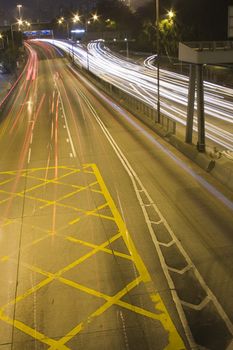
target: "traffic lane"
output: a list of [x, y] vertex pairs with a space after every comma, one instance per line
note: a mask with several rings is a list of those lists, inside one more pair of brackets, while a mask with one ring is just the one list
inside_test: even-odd
[[[131, 199], [132, 194], [129, 193], [130, 186], [130, 182], [126, 182], [124, 171], [120, 171], [119, 162], [115, 163], [115, 158], [110, 147], [103, 138], [98, 127], [93, 119], [93, 117], [85, 108], [83, 103], [80, 99], [76, 92], [78, 90], [73, 87], [72, 80], [69, 80], [68, 76], [62, 80], [61, 92], [63, 92], [63, 80], [66, 84], [66, 91], [69, 91], [69, 101], [65, 101], [64, 104], [69, 112], [69, 114], [71, 125], [71, 131], [73, 138], [77, 144], [78, 153], [82, 156], [83, 161], [87, 159], [97, 163], [98, 165], [101, 164], [101, 170], [104, 171], [105, 176], [104, 177], [105, 181], [109, 181], [109, 185], [111, 188], [111, 192], [115, 191], [116, 195], [115, 197], [118, 203], [119, 207], [121, 207], [121, 200], [119, 197], [119, 185], [125, 189], [123, 192], [126, 194], [125, 198], [128, 202], [126, 213], [122, 213], [127, 223], [130, 221], [134, 231], [139, 233], [134, 235], [137, 237], [136, 242], [137, 246], [144, 246], [145, 250], [151, 248], [151, 242], [146, 242], [144, 237], [139, 238], [143, 230], [147, 230], [144, 223], [144, 220], [141, 215], [140, 220], [135, 221], [135, 217], [136, 208], [137, 207], [135, 193]], [[74, 120], [71, 115], [75, 114], [70, 107], [78, 104], [76, 103], [81, 103], [81, 116], [78, 110], [76, 114], [77, 120], [77, 126], [73, 125]], [[167, 291], [166, 285], [160, 286], [156, 282], [157, 289], [161, 291]], [[150, 259], [154, 260], [154, 252], [152, 248], [152, 254], [150, 255]], [[153, 263], [147, 265], [148, 267], [155, 266], [154, 261], [150, 261]], [[106, 115], [110, 118], [112, 118], [110, 114], [105, 110]], [[164, 281], [161, 275], [156, 278]], [[132, 210], [131, 212], [127, 214], [127, 210]], [[137, 209], [137, 214], [141, 211]], [[88, 95], [87, 90], [84, 94]], [[136, 217], [139, 218], [139, 213]], [[172, 302], [171, 304], [171, 310], [172, 308]], [[150, 240], [148, 235], [147, 238]], [[119, 184], [119, 179], [121, 179]], [[140, 238], [140, 243], [138, 243]]]
[[[92, 114], [83, 107], [82, 110], [85, 110], [85, 122], [84, 124], [89, 131], [85, 133], [83, 139], [81, 139], [74, 134], [75, 127], [71, 127], [74, 136], [74, 140], [79, 140], [81, 145], [85, 145], [84, 149], [86, 149], [84, 156], [95, 160], [98, 164], [104, 164], [101, 168], [105, 174], [104, 178], [108, 182], [111, 189], [111, 193], [114, 193], [115, 199], [122, 211], [122, 214], [128, 225], [130, 224], [131, 229], [134, 240], [141, 254], [146, 261], [148, 267], [153, 275], [156, 287], [160, 292], [165, 300], [170, 313], [175, 321], [177, 326], [179, 327], [179, 321], [177, 318], [176, 312], [174, 312], [174, 305], [171, 299], [170, 291], [168, 289], [162, 273], [156, 274], [157, 268], [160, 269], [157, 258], [148, 233], [148, 229], [145, 225], [145, 220], [140, 212], [140, 208], [138, 211], [137, 199], [135, 196], [135, 192], [133, 190], [133, 198], [129, 191], [131, 187], [130, 182], [127, 186], [124, 170], [122, 174], [120, 172], [121, 167], [117, 168], [117, 164], [114, 165], [113, 159], [109, 157], [112, 153], [101, 134], [99, 134], [98, 125], [96, 125]], [[75, 95], [75, 88], [72, 87], [72, 83], [67, 76], [64, 80], [70, 89], [70, 99], [71, 97], [71, 92], [74, 96], [68, 105], [73, 106], [77, 103], [77, 98]], [[107, 123], [109, 128], [114, 125], [113, 119], [111, 114], [105, 108], [103, 112], [107, 119]], [[122, 196], [125, 204], [125, 209], [122, 205]], [[78, 122], [78, 126], [81, 117], [77, 114]], [[88, 92], [85, 90], [84, 95], [88, 97]], [[94, 132], [93, 136], [91, 136], [90, 131]], [[81, 85], [79, 89], [83, 89]], [[89, 122], [90, 127], [87, 126]]]
[[[1, 282], [0, 293], [1, 307], [8, 304], [8, 316], [13, 320], [15, 310], [14, 306], [10, 301], [14, 299], [16, 294], [18, 273], [18, 264], [20, 257], [21, 235], [22, 222], [24, 202], [23, 194], [26, 187], [26, 182], [25, 177], [21, 177], [21, 171], [24, 167], [27, 154], [27, 146], [26, 148], [28, 130], [30, 129], [30, 121], [32, 114], [31, 106], [28, 102], [35, 92], [35, 82], [26, 78], [28, 64], [14, 91], [8, 100], [2, 112], [0, 135], [0, 146], [2, 151], [0, 161], [0, 189], [1, 193], [0, 204], [1, 219], [0, 220], [0, 240], [1, 244], [0, 251], [0, 276]], [[12, 339], [13, 330], [9, 324], [1, 319], [0, 334], [1, 344], [10, 344]], [[8, 259], [14, 253], [14, 260]]]
[[[128, 131], [128, 136], [134, 135], [134, 139], [138, 139], [139, 145], [135, 142], [130, 144], [130, 138], [127, 138], [127, 143], [121, 140], [119, 144], [127, 145], [126, 153], [129, 155], [137, 156], [136, 162], [134, 160], [135, 166], [139, 164], [140, 173], [148, 173], [152, 179], [148, 184], [153, 187], [152, 191], [155, 191], [155, 183], [154, 178], [158, 179], [161, 178], [164, 180], [164, 185], [159, 183], [159, 191], [164, 192], [166, 196], [161, 203], [167, 203], [167, 198], [173, 196], [172, 202], [181, 205], [182, 211], [186, 216], [186, 205], [189, 207], [191, 212], [196, 212], [197, 217], [205, 218], [205, 214], [200, 206], [200, 202], [203, 202], [202, 207], [205, 202], [209, 204], [204, 206], [208, 215], [206, 215], [207, 221], [212, 210], [213, 212], [213, 217], [216, 218], [216, 222], [210, 222], [210, 233], [214, 226], [220, 227], [221, 232], [227, 237], [230, 238], [231, 227], [228, 223], [232, 222], [231, 214], [229, 214], [228, 210], [212, 197], [198, 184], [196, 180], [191, 178], [190, 176], [177, 166], [174, 168], [173, 160], [170, 160], [170, 167], [167, 159], [159, 149], [155, 155], [152, 154], [156, 151], [153, 147], [152, 149], [149, 141], [145, 142], [142, 133], [131, 126], [127, 125]], [[217, 183], [197, 167], [183, 157], [180, 158], [187, 162], [190, 167], [198, 174], [200, 174], [215, 186], [219, 187]], [[110, 130], [116, 132], [113, 128], [114, 119], [108, 117], [105, 111], [101, 114], [102, 117], [106, 116], [105, 123]], [[177, 203], [177, 199], [182, 191], [184, 191], [185, 203]], [[154, 158], [159, 156], [160, 155], [159, 161], [155, 169], [151, 167], [155, 162]], [[189, 189], [193, 189], [193, 198], [186, 194]], [[201, 232], [205, 226], [206, 221], [204, 220], [198, 224], [202, 227]], [[199, 199], [195, 194], [195, 189], [198, 194], [200, 189], [202, 194]], [[193, 217], [192, 225], [196, 228], [196, 219]], [[124, 132], [118, 132], [117, 136], [121, 135], [124, 139]], [[177, 181], [178, 189], [174, 188], [174, 181]], [[141, 153], [143, 147], [146, 151], [146, 155]], [[222, 216], [226, 218], [222, 222], [220, 219]], [[148, 154], [153, 156], [148, 160]], [[175, 151], [169, 145], [170, 150]], [[158, 197], [158, 189], [155, 196]], [[145, 169], [141, 168], [141, 163]], [[156, 170], [158, 174], [155, 178]], [[177, 151], [175, 155], [179, 155]], [[178, 214], [175, 218], [179, 218]], [[190, 217], [188, 212], [187, 217]], [[212, 204], [210, 206], [210, 200]], [[224, 226], [226, 222], [226, 228]], [[163, 142], [164, 145], [168, 146]]]
[[[64, 234], [56, 235], [57, 232], [63, 228], [66, 235], [71, 226], [69, 223], [76, 225], [77, 215], [81, 210], [75, 206], [77, 202], [76, 198], [69, 198], [72, 192], [67, 192], [63, 189], [69, 187], [71, 180], [66, 183], [59, 184], [62, 189], [54, 193], [54, 185], [59, 185], [51, 181], [60, 176], [66, 178], [74, 174], [72, 169], [63, 166], [57, 169], [57, 173], [54, 172], [54, 166], [41, 168], [41, 162], [39, 159], [39, 168], [28, 169], [21, 175], [27, 179], [27, 186], [25, 190], [25, 205], [22, 238], [21, 259], [19, 269], [18, 288], [17, 292], [18, 298], [11, 304], [15, 305], [17, 323], [14, 332], [14, 348], [31, 347], [30, 336], [38, 337], [44, 331], [52, 337], [56, 335], [64, 336], [64, 332], [77, 323], [77, 315], [71, 318], [70, 322], [66, 329], [63, 322], [55, 322], [52, 316], [56, 315], [57, 303], [52, 301], [56, 306], [55, 310], [49, 306], [53, 296], [59, 298], [61, 289], [60, 284], [51, 283], [50, 278], [54, 279], [53, 274], [59, 268], [65, 268], [65, 273], [73, 267], [68, 268], [69, 264], [75, 258], [84, 254], [84, 249], [93, 248], [88, 241], [82, 246], [75, 249], [74, 244], [74, 237], [70, 237], [72, 244], [69, 245]], [[97, 275], [100, 282], [98, 287], [103, 289], [107, 293], [114, 294], [122, 286], [129, 286], [121, 291], [119, 297], [123, 296], [129, 292], [131, 288], [138, 286], [137, 277], [135, 277], [135, 264], [131, 262], [128, 264], [129, 259], [124, 250], [126, 249], [122, 240], [114, 245], [114, 249], [108, 250], [108, 254], [114, 252], [114, 256], [118, 256], [118, 262], [116, 263], [117, 258], [112, 259], [112, 262], [104, 256], [100, 258], [95, 258], [98, 262], [93, 262], [94, 267], [94, 275], [90, 279], [91, 287], [96, 286], [96, 269], [98, 272], [98, 265], [100, 271]], [[118, 336], [114, 341], [117, 348], [126, 346], [125, 341], [128, 332], [128, 340], [132, 347], [134, 342], [131, 330], [137, 318], [137, 311], [135, 317], [134, 312], [135, 306], [130, 306], [130, 303], [125, 301], [122, 306], [129, 308], [129, 312], [127, 311], [121, 313], [122, 321], [129, 313], [134, 315], [127, 320], [126, 334], [122, 338], [122, 329], [123, 325], [118, 323], [116, 316], [116, 311], [112, 308], [109, 312], [117, 330], [121, 325], [121, 331]], [[143, 315], [151, 321], [147, 321], [145, 327], [151, 335], [156, 330], [160, 335], [165, 332], [163, 327], [161, 330], [161, 322], [154, 312], [154, 303], [149, 302], [151, 309], [150, 317], [148, 317], [148, 311], [142, 309], [142, 303], [139, 304], [140, 315], [140, 319], [143, 319]], [[104, 212], [103, 215], [98, 214], [102, 220], [100, 221], [101, 225], [100, 239], [103, 243], [103, 237], [108, 237], [107, 245], [111, 242], [111, 238], [107, 236], [118, 231], [103, 224]], [[89, 310], [84, 310], [81, 314], [81, 319], [85, 318], [87, 311], [90, 312], [98, 306], [100, 297], [97, 292], [95, 300]], [[94, 209], [96, 206], [96, 201], [89, 195], [81, 199], [81, 207], [85, 204], [95, 204]], [[157, 344], [157, 348], [164, 347], [164, 343], [167, 343], [167, 330], [161, 340], [163, 344]], [[89, 299], [88, 295], [94, 295], [92, 290], [82, 296], [82, 303]], [[38, 209], [31, 203], [38, 201], [47, 201]], [[76, 281], [71, 281], [74, 277], [69, 276], [69, 279], [65, 278], [61, 281], [74, 285]], [[42, 288], [48, 284], [47, 297], [43, 304], [44, 298], [40, 299], [40, 295], [44, 296], [45, 290]], [[76, 293], [68, 288], [65, 299], [69, 301], [71, 295]], [[62, 311], [66, 309], [70, 310], [70, 304], [66, 305], [65, 301], [60, 304]], [[78, 231], [83, 236], [84, 244], [86, 239], [86, 225], [85, 223], [83, 232]], [[83, 178], [80, 185], [77, 181], [78, 176], [74, 176], [75, 180], [74, 185], [83, 187]], [[80, 274], [87, 284], [86, 278], [87, 272], [85, 271]], [[154, 339], [152, 337], [143, 340], [143, 343], [150, 342]], [[109, 306], [117, 302], [118, 297], [115, 297], [113, 301], [109, 302]], [[9, 313], [9, 305], [4, 307], [4, 312]], [[94, 228], [93, 237], [96, 238], [96, 222]], [[134, 328], [133, 334], [140, 332], [139, 328]], [[58, 203], [53, 202], [57, 199], [61, 207], [56, 210], [54, 208], [59, 207]], [[146, 290], [144, 296], [148, 300], [148, 291]], [[113, 273], [114, 278], [109, 284], [110, 277]], [[24, 310], [33, 310], [33, 321], [32, 314]], [[36, 156], [33, 160], [33, 165], [36, 166]], [[46, 315], [43, 312], [48, 307], [48, 311]], [[56, 215], [61, 209], [62, 215]], [[132, 279], [136, 278], [135, 282], [131, 285]], [[62, 250], [69, 246], [62, 255]], [[31, 269], [32, 274], [28, 274], [28, 269]], [[38, 289], [38, 294], [35, 293], [36, 285]], [[90, 212], [90, 208], [88, 207], [84, 210]], [[85, 217], [82, 209], [81, 211], [82, 217]], [[103, 225], [107, 231], [103, 233]], [[30, 187], [33, 178], [33, 188]], [[101, 271], [107, 266], [107, 271]], [[92, 330], [88, 331], [90, 337]], [[40, 209], [42, 214], [37, 214]], [[40, 302], [36, 301], [37, 295]], [[61, 259], [57, 260], [57, 254]], [[68, 257], [65, 252], [69, 251]], [[41, 306], [43, 311], [39, 312]], [[17, 330], [21, 328], [22, 333]], [[73, 234], [77, 231], [74, 228]], [[71, 171], [71, 175], [66, 173]], [[47, 187], [52, 184], [52, 188]], [[120, 264], [122, 269], [118, 269]], [[109, 298], [106, 294], [104, 298]], [[47, 179], [52, 180], [48, 183]], [[63, 201], [67, 201], [68, 197], [69, 203]], [[95, 249], [101, 250], [101, 247]], [[34, 326], [36, 330], [32, 331]], [[130, 285], [125, 282], [129, 281]], [[56, 253], [53, 255], [54, 249]], [[43, 277], [47, 277], [44, 281]], [[43, 128], [37, 130], [43, 130]]]
[[[216, 256], [217, 250], [221, 255], [221, 247], [228, 246], [232, 249], [231, 229], [232, 225], [232, 214], [218, 200], [214, 198], [201, 186], [196, 177], [193, 178], [178, 167], [174, 167], [173, 159], [169, 161], [160, 149], [156, 151], [149, 144], [144, 155], [142, 149], [145, 145], [145, 140], [138, 143], [134, 142], [130, 143], [130, 135], [134, 135], [134, 139], [138, 140], [143, 139], [142, 131], [135, 130], [133, 127], [126, 126], [129, 133], [127, 137], [127, 143], [123, 140], [125, 133], [116, 128], [114, 130], [116, 137], [125, 150], [125, 154], [127, 154], [131, 157], [138, 174], [144, 179], [150, 189], [149, 193], [155, 193], [154, 197], [163, 210], [177, 236], [183, 243], [186, 250], [193, 259], [208, 283], [223, 305], [230, 318], [232, 316], [230, 299], [232, 288], [231, 271], [231, 253], [224, 261], [216, 260]], [[218, 265], [219, 283], [207, 275], [205, 268], [208, 269], [213, 266], [213, 260]], [[198, 168], [194, 166], [188, 161], [189, 166], [194, 169], [195, 176], [200, 174], [219, 189], [219, 185]], [[174, 259], [170, 259], [171, 251], [166, 254], [166, 259], [171, 263], [180, 265], [181, 261], [176, 262], [178, 251], [175, 255]], [[104, 110], [101, 114], [108, 126], [113, 122], [107, 115]], [[190, 288], [193, 284], [188, 281], [188, 287], [186, 280], [187, 294], [192, 295]], [[180, 281], [176, 281], [178, 285], [181, 296], [185, 297], [180, 286]], [[204, 268], [199, 259], [201, 255], [206, 264]], [[154, 180], [163, 178], [163, 183]], [[201, 277], [198, 282], [194, 287], [198, 288]], [[200, 296], [204, 295], [199, 287]], [[148, 173], [152, 177], [148, 182]], [[185, 158], [181, 156], [186, 163]], [[192, 236], [192, 242], [189, 241]], [[178, 199], [182, 198], [182, 202]], [[144, 172], [146, 168], [146, 175]]]
[[[129, 125], [121, 118], [118, 124], [122, 124], [127, 131], [127, 142], [125, 142], [125, 133], [117, 131], [117, 126], [110, 129], [118, 143], [122, 148], [139, 176], [146, 185], [149, 193], [152, 194], [155, 201], [166, 215], [167, 220], [177, 234], [179, 239], [183, 241], [186, 249], [197, 264], [200, 258], [206, 256], [207, 265], [204, 270], [204, 275], [208, 277], [208, 267], [213, 267], [213, 261], [216, 257], [221, 267], [220, 270], [225, 270], [225, 280], [230, 280], [228, 284], [223, 283], [229, 290], [224, 290], [221, 281], [224, 280], [222, 273], [219, 273], [219, 282], [213, 279], [210, 284], [220, 289], [221, 300], [226, 304], [225, 295], [231, 296], [232, 286], [232, 279], [228, 279], [232, 274], [232, 261], [230, 252], [232, 248], [232, 213], [216, 198], [210, 194], [193, 178], [182, 169], [170, 158], [159, 149], [152, 147], [150, 141], [146, 140], [142, 132], [143, 128], [140, 123], [136, 121], [141, 128], [141, 130]], [[170, 146], [160, 140], [160, 142], [193, 169], [195, 173], [201, 176], [221, 191], [225, 191], [221, 186], [203, 171], [194, 165]], [[229, 310], [229, 315], [233, 314], [231, 307], [230, 299], [228, 299], [229, 305], [224, 309]], [[222, 249], [228, 247], [229, 253], [222, 257]], [[227, 190], [226, 194], [232, 199], [232, 195]], [[148, 134], [156, 138], [151, 132], [147, 129]], [[104, 123], [109, 124], [109, 119], [106, 118]], [[101, 113], [103, 118], [105, 113]]]

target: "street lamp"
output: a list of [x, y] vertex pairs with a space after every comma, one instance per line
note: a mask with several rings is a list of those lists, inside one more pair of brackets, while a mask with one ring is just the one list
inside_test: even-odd
[[129, 58], [129, 45], [128, 40], [126, 37], [124, 40], [126, 43], [126, 57]]
[[93, 14], [92, 17], [93, 21], [97, 21], [98, 19], [98, 15], [97, 14]]
[[67, 32], [68, 40], [69, 38], [69, 23], [67, 19], [66, 21], [64, 17], [62, 17], [58, 20], [58, 24], [61, 24], [66, 23]]
[[2, 34], [0, 32], [0, 38], [2, 45], [3, 50], [4, 48], [4, 39]]
[[172, 9], [167, 12], [167, 17], [168, 15], [169, 20], [171, 20], [175, 17], [175, 13]]
[[17, 6], [19, 14], [19, 18], [21, 19], [21, 11], [22, 5], [18, 4]]
[[13, 50], [15, 46], [14, 44], [14, 41], [13, 28], [14, 25], [18, 25], [19, 30], [20, 30], [20, 26], [24, 23], [23, 22], [21, 19], [18, 19], [17, 22], [16, 22], [12, 24], [11, 25], [11, 31], [12, 45]]
[[77, 15], [74, 15], [73, 19], [73, 23], [75, 23], [80, 22], [80, 18], [79, 14], [75, 14]]
[[[17, 5], [19, 17], [19, 21], [22, 21], [21, 15], [21, 11], [22, 5], [20, 4]], [[18, 23], [19, 27], [18, 29], [20, 30], [20, 23], [19, 25]]]

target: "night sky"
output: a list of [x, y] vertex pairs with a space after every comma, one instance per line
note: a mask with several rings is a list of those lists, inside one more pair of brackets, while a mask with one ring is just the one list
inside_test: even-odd
[[[194, 26], [199, 29], [199, 37], [202, 36], [203, 31], [210, 36], [212, 31], [216, 31], [216, 40], [221, 39], [226, 32], [227, 26], [227, 5], [233, 5], [233, 0], [160, 0], [160, 5], [161, 13], [172, 7], [177, 10], [177, 18], [179, 17], [183, 23], [187, 25], [187, 23]], [[4, 24], [4, 20], [8, 19], [11, 23], [18, 15], [16, 6], [18, 2], [23, 5], [23, 17], [28, 20], [32, 21], [43, 20], [50, 20], [59, 14], [59, 9], [65, 6], [73, 5], [74, 9], [76, 4], [78, 4], [83, 1], [86, 5], [88, 2], [93, 3], [93, 0], [14, 0], [0, 0], [0, 24]], [[136, 8], [137, 6], [145, 4], [148, 0], [131, 0], [132, 7]], [[203, 35], [203, 40], [207, 40], [204, 37]], [[219, 30], [215, 28], [220, 28], [220, 32]]]
[[[36, 19], [36, 17], [44, 17], [44, 19], [50, 19], [55, 16], [59, 13], [59, 9], [63, 6], [69, 6], [70, 4], [74, 6], [75, 3], [79, 3], [79, 1], [69, 0], [18, 0], [20, 1], [12, 0], [0, 0], [0, 21], [2, 22], [3, 18], [13, 18], [17, 17], [17, 13], [16, 6], [18, 4], [23, 4], [23, 13], [25, 18], [32, 19]], [[131, 0], [132, 7], [135, 8], [140, 5], [145, 4], [147, 0]], [[91, 2], [91, 0], [86, 0], [86, 2]]]

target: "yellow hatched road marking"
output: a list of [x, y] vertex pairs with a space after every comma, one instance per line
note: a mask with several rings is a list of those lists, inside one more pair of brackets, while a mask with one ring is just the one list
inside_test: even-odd
[[109, 239], [109, 240], [98, 246], [91, 251], [80, 258], [73, 262], [56, 273], [56, 275], [57, 277], [62, 275], [63, 273], [68, 271], [74, 267], [75, 267], [80, 264], [84, 261], [88, 259], [90, 257], [94, 255], [98, 252], [100, 251], [114, 241], [121, 237], [121, 233], [119, 233], [117, 234]]
[[[115, 204], [108, 190], [98, 169], [95, 164], [88, 164], [92, 167], [104, 195], [110, 207], [120, 232], [122, 233], [122, 236], [127, 247], [134, 260], [136, 266], [144, 282], [151, 282], [151, 278], [148, 272], [146, 267], [136, 249], [127, 229]], [[169, 335], [169, 343], [166, 349], [168, 350], [185, 349], [184, 343], [176, 329], [176, 328], [170, 317], [168, 312], [159, 294], [156, 294], [156, 310], [157, 308], [157, 303], [159, 303], [161, 313], [158, 317], [165, 330], [167, 330]], [[151, 300], [155, 303], [155, 299], [152, 295]]]
[[[105, 248], [104, 248], [100, 250], [103, 251], [112, 255], [116, 255], [121, 257], [132, 261], [132, 257], [130, 255], [119, 252], [111, 249]], [[96, 248], [99, 246], [82, 240], [77, 239], [73, 237], [66, 237], [66, 239], [72, 242], [82, 244], [82, 245], [94, 248]]]
[[[137, 277], [134, 281], [131, 282], [124, 288], [114, 296], [112, 297], [108, 297], [108, 301], [105, 303], [90, 315], [87, 320], [83, 321], [79, 324], [63, 337], [58, 341], [59, 345], [63, 345], [69, 341], [81, 331], [84, 327], [87, 322], [89, 323], [93, 321], [94, 318], [99, 316], [102, 314], [118, 301], [121, 298], [131, 290], [137, 286], [141, 281], [141, 277]], [[47, 350], [57, 350], [56, 346], [52, 346]]]
[[[61, 197], [60, 197], [54, 201], [56, 204], [60, 201], [70, 197], [74, 195], [75, 194], [77, 194], [87, 189], [90, 189], [92, 191], [91, 187], [97, 184], [98, 182], [96, 181], [92, 183], [84, 187], [85, 186], [74, 186], [78, 189], [74, 190], [76, 191], [70, 192], [67, 194]], [[51, 205], [51, 203], [47, 203], [49, 204], [45, 204], [45, 205], [40, 207], [40, 209], [42, 209], [46, 207], [47, 206]], [[59, 185], [65, 185], [65, 184], [60, 182]]]
[[[92, 216], [96, 216], [100, 218], [114, 221], [118, 228], [119, 232], [105, 242], [99, 245], [94, 244], [69, 236], [58, 234], [57, 236], [70, 241], [76, 244], [81, 244], [92, 249], [91, 251], [55, 273], [44, 271], [38, 267], [23, 263], [21, 264], [29, 269], [46, 277], [45, 279], [16, 298], [5, 305], [0, 310], [0, 319], [24, 332], [34, 338], [50, 346], [49, 350], [68, 350], [65, 344], [81, 331], [82, 331], [86, 324], [93, 321], [96, 317], [102, 314], [113, 305], [117, 305], [140, 315], [154, 319], [160, 322], [163, 327], [168, 333], [169, 343], [166, 348], [168, 350], [177, 350], [185, 349], [183, 342], [178, 333], [158, 292], [150, 295], [151, 300], [155, 308], [155, 313], [130, 304], [120, 299], [143, 281], [146, 288], [152, 281], [148, 271], [141, 258], [135, 246], [124, 222], [110, 194], [96, 165], [94, 164], [84, 164], [82, 172], [94, 175], [97, 181], [93, 182], [87, 186], [75, 186], [71, 184], [70, 187], [78, 189], [61, 197], [55, 201], [51, 201], [45, 200], [26, 194], [34, 189], [37, 189], [49, 183], [53, 183], [59, 185], [69, 186], [61, 181], [61, 178], [80, 172], [80, 169], [76, 170], [74, 168], [60, 167], [59, 168], [70, 171], [66, 174], [56, 179], [45, 180], [32, 175], [35, 171], [47, 169], [43, 168], [28, 169], [23, 176], [29, 175], [32, 179], [45, 181], [42, 184], [36, 185], [26, 191], [15, 194], [15, 196], [22, 197], [40, 202], [44, 204], [40, 209], [53, 205], [57, 205], [63, 208], [71, 209], [82, 215], [61, 228], [57, 231], [62, 232], [70, 225], [77, 223], [83, 215]], [[52, 340], [21, 322], [17, 320], [13, 320], [4, 314], [7, 307], [15, 304], [21, 301], [30, 295], [36, 292], [54, 280], [56, 280], [64, 284], [105, 300], [104, 304], [96, 310], [85, 320], [80, 323], [58, 341]], [[138, 271], [139, 275], [135, 280], [130, 283], [114, 296], [110, 296], [82, 285], [61, 276], [66, 272], [77, 266], [100, 251], [120, 256], [121, 257], [133, 261]], [[60, 203], [58, 201], [67, 198], [85, 189], [88, 189], [102, 194], [106, 202], [93, 210], [87, 210]], [[130, 254], [126, 254], [110, 249], [108, 246], [119, 238], [123, 239]], [[46, 235], [26, 245], [23, 249], [29, 247], [38, 243], [47, 237], [50, 231], [39, 229], [46, 234]], [[100, 211], [105, 208], [109, 208], [111, 212], [112, 216], [101, 214]], [[100, 190], [90, 189], [98, 182]], [[8, 225], [12, 222], [11, 220], [1, 225]], [[4, 172], [13, 175], [18, 172]], [[1, 258], [4, 260], [9, 260], [9, 256]], [[4, 193], [13, 194], [6, 191], [0, 191]], [[53, 169], [52, 166], [49, 170]]]
[[[65, 174], [56, 179], [52, 179], [48, 180], [42, 179], [41, 180], [35, 177], [35, 178], [33, 179], [42, 181], [43, 182], [30, 188], [26, 190], [19, 192], [11, 192], [0, 190], [1, 193], [4, 193], [10, 195], [8, 198], [1, 201], [0, 200], [0, 204], [1, 204], [7, 201], [11, 198], [14, 198], [18, 196], [23, 197], [25, 196], [25, 193], [27, 193], [33, 190], [37, 189], [46, 185], [50, 183], [53, 183], [58, 180], [73, 174], [77, 173], [78, 172], [73, 170], [72, 172]], [[21, 175], [19, 176], [27, 176], [27, 172], [26, 174], [25, 171], [26, 170], [21, 170], [25, 173]], [[39, 200], [39, 199], [35, 197], [34, 199], [32, 196], [32, 198], [28, 196], [27, 198], [32, 199]], [[9, 174], [9, 172], [1, 172], [0, 174]], [[17, 172], [13, 172], [15, 176], [16, 174], [17, 176]], [[11, 180], [13, 180], [12, 178]]]
[[92, 167], [96, 177], [99, 183], [105, 198], [110, 208], [113, 215], [114, 220], [116, 223], [124, 241], [132, 257], [139, 272], [142, 277], [144, 282], [148, 282], [152, 280], [151, 279], [147, 270], [141, 258], [136, 249], [128, 231], [122, 219], [120, 214], [117, 209], [113, 200], [109, 193], [100, 173], [96, 165], [94, 164], [90, 164], [88, 165]]
[[15, 319], [13, 321], [10, 317], [6, 316], [0, 309], [0, 319], [10, 325], [14, 327], [28, 335], [37, 340], [43, 343], [53, 347], [58, 350], [69, 350], [71, 349], [64, 345], [59, 342], [45, 336], [45, 335], [38, 331]]

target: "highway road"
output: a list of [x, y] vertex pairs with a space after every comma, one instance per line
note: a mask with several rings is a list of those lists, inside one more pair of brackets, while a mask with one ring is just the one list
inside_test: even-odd
[[[76, 63], [88, 69], [94, 74], [98, 76], [154, 108], [157, 109], [157, 69], [152, 63], [154, 60], [154, 56], [150, 57], [146, 60], [144, 66], [125, 59], [121, 56], [115, 54], [105, 47], [103, 41], [97, 41], [89, 43], [87, 49], [81, 45], [75, 45], [75, 43], [56, 40], [44, 39], [66, 51], [72, 56]], [[215, 146], [220, 150], [233, 150], [233, 137], [232, 139], [233, 127], [232, 111], [233, 89], [208, 82], [205, 82], [204, 86], [205, 90], [205, 105], [207, 145], [211, 147]], [[184, 126], [186, 125], [188, 90], [188, 78], [184, 75], [172, 72], [164, 69], [160, 69], [160, 99], [161, 113], [173, 120], [177, 123], [177, 130], [184, 138]], [[194, 130], [197, 131], [197, 119], [195, 115], [194, 120]], [[195, 111], [197, 107], [195, 103]]]
[[126, 350], [227, 349], [233, 338], [233, 235], [232, 194], [152, 132], [134, 117], [96, 89], [80, 72], [74, 70], [58, 50], [43, 42], [27, 44], [29, 59], [19, 83], [1, 112], [0, 127], [0, 327], [0, 350], [75, 350], [79, 349]]

